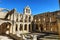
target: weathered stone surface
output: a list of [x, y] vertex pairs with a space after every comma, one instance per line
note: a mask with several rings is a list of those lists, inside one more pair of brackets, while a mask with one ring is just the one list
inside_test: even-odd
[[57, 16], [60, 15], [60, 9], [59, 11], [49, 12], [39, 14], [35, 15], [34, 15], [33, 19], [34, 18], [33, 20], [34, 24], [33, 23], [35, 30], [35, 31], [40, 32], [47, 32], [58, 33], [59, 25], [58, 27], [59, 24], [58, 23]]

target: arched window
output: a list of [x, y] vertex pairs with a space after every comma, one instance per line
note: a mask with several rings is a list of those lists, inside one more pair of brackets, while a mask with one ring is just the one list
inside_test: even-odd
[[43, 24], [40, 24], [40, 28], [42, 32], [44, 29], [43, 28]]
[[21, 17], [20, 22], [23, 22], [23, 17], [24, 16], [20, 15], [20, 19]]
[[29, 24], [29, 31], [33, 30], [32, 29], [31, 24]]
[[38, 29], [38, 24], [36, 24], [36, 28], [38, 31], [39, 27]]
[[27, 30], [27, 24], [25, 24], [25, 26], [24, 30]]
[[18, 20], [18, 14], [16, 20], [17, 22]]
[[27, 22], [27, 20], [28, 16], [26, 14], [25, 18], [25, 22]]
[[29, 22], [31, 22], [31, 16], [29, 16]]
[[16, 29], [14, 30], [18, 31], [17, 30], [18, 25], [16, 23]]
[[30, 9], [26, 9], [26, 13], [30, 13]]
[[50, 18], [50, 23], [51, 21], [51, 16]]
[[20, 30], [23, 30], [23, 26], [24, 25], [20, 24]]
[[29, 28], [31, 25], [32, 24], [29, 24]]

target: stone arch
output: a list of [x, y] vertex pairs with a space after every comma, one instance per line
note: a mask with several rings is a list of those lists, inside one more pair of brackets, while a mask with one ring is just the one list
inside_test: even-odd
[[5, 22], [1, 24], [0, 27], [0, 34], [6, 34], [7, 31], [11, 31], [10, 30], [11, 23], [7, 22]]

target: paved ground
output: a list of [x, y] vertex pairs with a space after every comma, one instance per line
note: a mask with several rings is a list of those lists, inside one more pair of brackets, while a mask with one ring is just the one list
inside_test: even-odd
[[48, 35], [50, 36], [45, 36], [41, 38], [37, 39], [40, 40], [60, 40], [60, 37], [57, 35]]
[[[23, 39], [26, 40], [60, 40], [60, 36], [59, 36], [55, 34], [51, 34], [47, 33], [49, 34], [45, 33], [32, 33], [28, 34], [23, 34]], [[8, 36], [0, 35], [0, 40], [14, 40], [12, 39]]]
[[9, 37], [0, 35], [0, 40], [14, 40]]
[[38, 40], [60, 40], [60, 36], [55, 34], [47, 33], [43, 33], [46, 35], [40, 35], [38, 36]]
[[59, 36], [55, 34], [51, 34], [41, 33], [30, 33], [32, 34], [27, 34], [24, 39], [27, 40], [60, 40], [60, 37]]

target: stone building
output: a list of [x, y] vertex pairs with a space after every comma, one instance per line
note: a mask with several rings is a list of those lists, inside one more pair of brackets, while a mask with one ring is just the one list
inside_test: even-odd
[[33, 22], [33, 26], [34, 26], [33, 30], [36, 32], [47, 32], [58, 33], [58, 27], [59, 29], [58, 23], [57, 16], [60, 15], [60, 9], [59, 11], [49, 12], [39, 14], [35, 15], [34, 15], [33, 19], [34, 17]]
[[31, 31], [31, 27], [32, 29], [31, 23], [33, 20], [33, 16], [31, 14], [31, 10], [29, 6], [27, 6], [23, 9], [23, 13], [22, 14], [17, 12], [16, 9], [10, 10], [12, 11], [2, 8], [0, 8], [0, 34], [14, 34], [18, 35], [19, 33], [19, 35], [25, 33], [30, 33]]
[[[58, 33], [60, 34], [60, 9], [59, 11], [49, 12], [39, 14], [32, 16], [30, 7], [28, 6], [27, 6], [23, 9], [23, 13], [19, 13], [15, 10], [17, 9], [9, 10], [4, 8], [0, 8], [0, 34], [8, 34], [9, 36], [13, 37], [18, 40], [19, 40], [23, 39], [20, 37], [24, 37], [25, 32], [26, 33], [37, 32], [45, 32]], [[23, 34], [23, 36], [20, 36], [20, 34]], [[11, 34], [12, 35], [10, 35], [10, 34]]]

